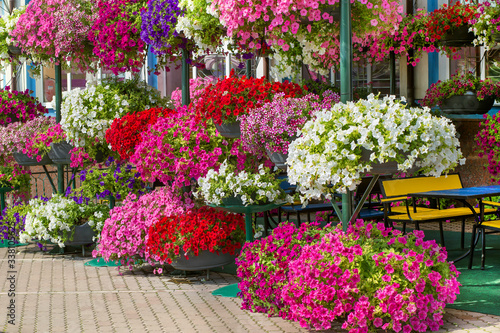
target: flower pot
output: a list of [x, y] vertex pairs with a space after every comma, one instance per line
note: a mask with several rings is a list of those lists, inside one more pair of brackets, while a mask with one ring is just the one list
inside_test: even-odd
[[8, 45], [8, 52], [12, 55], [20, 55], [22, 52], [21, 48], [20, 48], [16, 46]]
[[87, 222], [85, 224], [78, 226], [74, 226], [68, 234], [68, 241], [64, 242], [65, 246], [78, 246], [90, 244], [94, 243], [93, 239], [96, 235], [95, 231], [91, 227]]
[[50, 158], [53, 162], [55, 164], [68, 164], [72, 163], [70, 158], [71, 156], [70, 152], [73, 147], [72, 145], [64, 141], [65, 142], [53, 143], [51, 145], [51, 149], [48, 154]]
[[237, 195], [239, 196], [236, 196], [224, 198], [221, 200], [223, 206], [243, 206], [243, 201], [242, 203], [241, 195]]
[[26, 154], [18, 152], [13, 152], [13, 156], [17, 163], [22, 166], [32, 166], [45, 165], [52, 164], [52, 160], [50, 158], [47, 154], [44, 154], [40, 162], [37, 161], [36, 157], [34, 158], [29, 158]]
[[279, 153], [277, 152], [273, 152], [267, 149], [266, 148], [266, 152], [270, 160], [274, 163], [277, 168], [283, 170], [287, 171], [286, 159], [287, 161], [288, 154]]
[[183, 253], [178, 259], [174, 260], [171, 264], [175, 269], [189, 271], [204, 270], [208, 269], [222, 266], [234, 263], [235, 259], [238, 254], [236, 253], [232, 255], [228, 253], [224, 254], [221, 252], [218, 254], [210, 252], [208, 250], [204, 250], [200, 252], [198, 256], [194, 256], [194, 254], [188, 254], [188, 259], [185, 258]]
[[231, 123], [224, 123], [220, 125], [215, 124], [215, 126], [220, 135], [224, 137], [231, 138], [239, 138], [241, 135], [240, 127], [240, 123], [241, 122], [238, 121]]
[[[389, 161], [384, 163], [375, 163], [371, 165], [372, 169], [367, 173], [372, 174], [392, 174], [400, 172], [397, 167], [398, 163], [394, 161]], [[370, 156], [372, 152], [363, 148], [362, 149], [362, 153], [360, 161], [366, 162], [370, 161]], [[414, 164], [410, 169], [405, 172], [407, 173], [412, 173], [416, 172], [419, 168]], [[410, 153], [408, 152], [403, 154], [406, 158]]]
[[448, 99], [444, 100], [440, 108], [443, 113], [450, 114], [485, 114], [492, 108], [495, 98], [491, 96], [479, 101], [476, 96], [474, 92], [469, 92], [465, 94], [467, 95], [453, 96], [449, 97]]
[[454, 30], [443, 35], [442, 39], [438, 43], [444, 46], [455, 47], [473, 46], [471, 45], [475, 37], [474, 33], [468, 31], [469, 25], [465, 24], [455, 29]]

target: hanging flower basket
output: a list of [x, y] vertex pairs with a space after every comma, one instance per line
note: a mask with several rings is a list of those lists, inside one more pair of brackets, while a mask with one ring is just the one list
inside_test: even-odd
[[236, 195], [238, 196], [227, 197], [222, 199], [222, 205], [225, 206], [244, 206], [241, 196], [242, 195]]
[[29, 158], [26, 154], [18, 152], [13, 152], [13, 156], [17, 163], [22, 166], [35, 166], [52, 164], [52, 161], [48, 155], [46, 154], [43, 155], [41, 160], [39, 162], [36, 157], [32, 158]]
[[93, 239], [96, 235], [95, 231], [94, 231], [87, 221], [85, 224], [73, 227], [69, 234], [68, 238], [71, 241], [64, 242], [65, 246], [77, 246], [86, 245], [94, 243]]
[[483, 114], [487, 113], [492, 107], [496, 97], [490, 96], [482, 100], [479, 100], [474, 92], [468, 92], [464, 95], [452, 96], [444, 100], [440, 108], [443, 113], [450, 114]]
[[222, 123], [221, 125], [215, 124], [215, 126], [220, 135], [227, 138], [240, 138], [241, 134], [240, 127], [240, 121], [234, 121], [236, 122], [228, 123]]
[[475, 37], [474, 33], [468, 31], [469, 25], [466, 24], [459, 27], [453, 31], [449, 32], [444, 35], [439, 43], [444, 46], [455, 47], [473, 46], [471, 45]]
[[[368, 172], [371, 174], [393, 174], [401, 172], [398, 168], [398, 163], [395, 161], [390, 161], [383, 163], [371, 163], [372, 169]], [[360, 160], [366, 162], [370, 161], [370, 156], [372, 152], [363, 148], [362, 149], [362, 154]], [[415, 172], [419, 169], [415, 164], [404, 173], [410, 173], [410, 174]], [[405, 153], [401, 153], [401, 156], [404, 156], [405, 160], [408, 156], [409, 152]]]
[[18, 55], [22, 54], [22, 52], [21, 48], [20, 48], [16, 46], [8, 45], [8, 50], [9, 54], [14, 55]]
[[172, 261], [171, 265], [176, 269], [181, 270], [191, 271], [204, 270], [208, 269], [222, 266], [234, 263], [235, 259], [239, 253], [238, 251], [232, 255], [230, 253], [220, 254], [213, 253], [207, 250], [205, 250], [200, 252], [198, 256], [190, 255], [188, 254], [188, 258], [187, 260], [183, 253], [178, 259]]
[[266, 150], [267, 154], [269, 158], [275, 165], [278, 169], [285, 170], [287, 169], [286, 161], [288, 157], [288, 154], [285, 154], [277, 152], [273, 152], [267, 149]]
[[52, 143], [51, 145], [51, 149], [48, 153], [49, 158], [51, 159], [54, 164], [68, 164], [72, 163], [70, 158], [71, 156], [70, 152], [73, 148], [73, 146], [67, 142], [63, 141], [63, 142], [56, 143]]

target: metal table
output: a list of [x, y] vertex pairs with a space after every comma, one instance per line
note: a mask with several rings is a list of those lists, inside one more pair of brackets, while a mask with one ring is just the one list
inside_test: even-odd
[[[500, 185], [490, 185], [488, 186], [483, 186], [444, 190], [410, 193], [409, 196], [413, 198], [423, 198], [421, 197], [434, 198], [453, 199], [461, 202], [470, 209], [476, 221], [471, 239], [471, 245], [469, 249], [465, 254], [453, 261], [455, 262], [461, 260], [470, 255], [470, 259], [468, 268], [471, 269], [473, 260], [472, 248], [477, 244], [479, 238], [479, 234], [475, 235], [475, 231], [478, 225], [480, 225], [484, 219], [484, 207], [481, 200], [485, 197], [498, 196], [500, 195]], [[480, 213], [478, 214], [472, 205], [466, 200], [471, 200], [473, 199], [478, 199], [479, 201]]]

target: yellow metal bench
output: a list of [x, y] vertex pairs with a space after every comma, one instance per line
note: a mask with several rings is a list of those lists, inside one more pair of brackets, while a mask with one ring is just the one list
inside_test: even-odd
[[[410, 205], [408, 198], [408, 193], [414, 193], [431, 191], [457, 189], [463, 187], [459, 174], [451, 174], [447, 176], [433, 177], [417, 177], [394, 179], [384, 179], [380, 180], [380, 185], [383, 195], [382, 202], [385, 208], [384, 210], [385, 214], [384, 219], [388, 225], [392, 222], [398, 222], [402, 223], [403, 232], [406, 232], [406, 223], [415, 223], [415, 229], [420, 230], [420, 224], [430, 222], [438, 222], [440, 231], [441, 243], [444, 247], [444, 239], [442, 222], [447, 220], [458, 219], [462, 219], [461, 234], [461, 247], [464, 248], [465, 218], [474, 216], [470, 209], [466, 207], [451, 208], [445, 209], [420, 207], [416, 207], [414, 200]], [[404, 202], [406, 205], [395, 207], [389, 207], [396, 202]], [[485, 209], [485, 213], [496, 213], [497, 209]], [[479, 215], [480, 211], [478, 207], [476, 211]]]

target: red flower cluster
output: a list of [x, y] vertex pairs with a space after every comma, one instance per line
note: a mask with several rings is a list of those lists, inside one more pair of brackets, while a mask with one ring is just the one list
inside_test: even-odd
[[208, 206], [204, 206], [199, 209], [190, 211], [181, 215], [175, 215], [168, 217], [163, 217], [160, 221], [149, 228], [148, 236], [146, 244], [147, 250], [151, 258], [160, 262], [172, 263], [172, 259], [179, 257], [183, 252], [188, 259], [188, 253], [197, 256], [201, 250], [207, 250], [214, 253], [218, 252], [234, 254], [237, 249], [241, 248], [245, 235], [245, 225], [243, 217], [241, 215], [218, 211]]
[[305, 94], [308, 88], [286, 81], [283, 83], [266, 81], [264, 77], [259, 79], [253, 78], [237, 77], [232, 70], [230, 76], [206, 87], [196, 106], [197, 117], [202, 120], [208, 119], [212, 119], [215, 124], [234, 122], [239, 114], [247, 113], [252, 108], [260, 107], [264, 102], [272, 100], [273, 96], [277, 93], [281, 92], [285, 93], [285, 98], [292, 97], [299, 97]]
[[155, 124], [159, 117], [165, 117], [174, 113], [175, 113], [175, 110], [158, 108], [152, 108], [147, 110], [134, 113], [127, 114], [121, 118], [114, 119], [114, 120], [110, 127], [106, 132], [105, 136], [107, 143], [111, 145], [113, 151], [117, 151], [122, 159], [127, 159], [134, 153], [135, 149], [134, 149], [142, 140], [141, 133], [147, 130], [150, 125]]
[[431, 13], [430, 18], [426, 24], [427, 31], [426, 35], [429, 37], [431, 42], [439, 41], [448, 31], [452, 31], [461, 26], [469, 24], [469, 20], [474, 19], [477, 5], [465, 4], [457, 2], [452, 6], [443, 5], [443, 7], [436, 10]]

